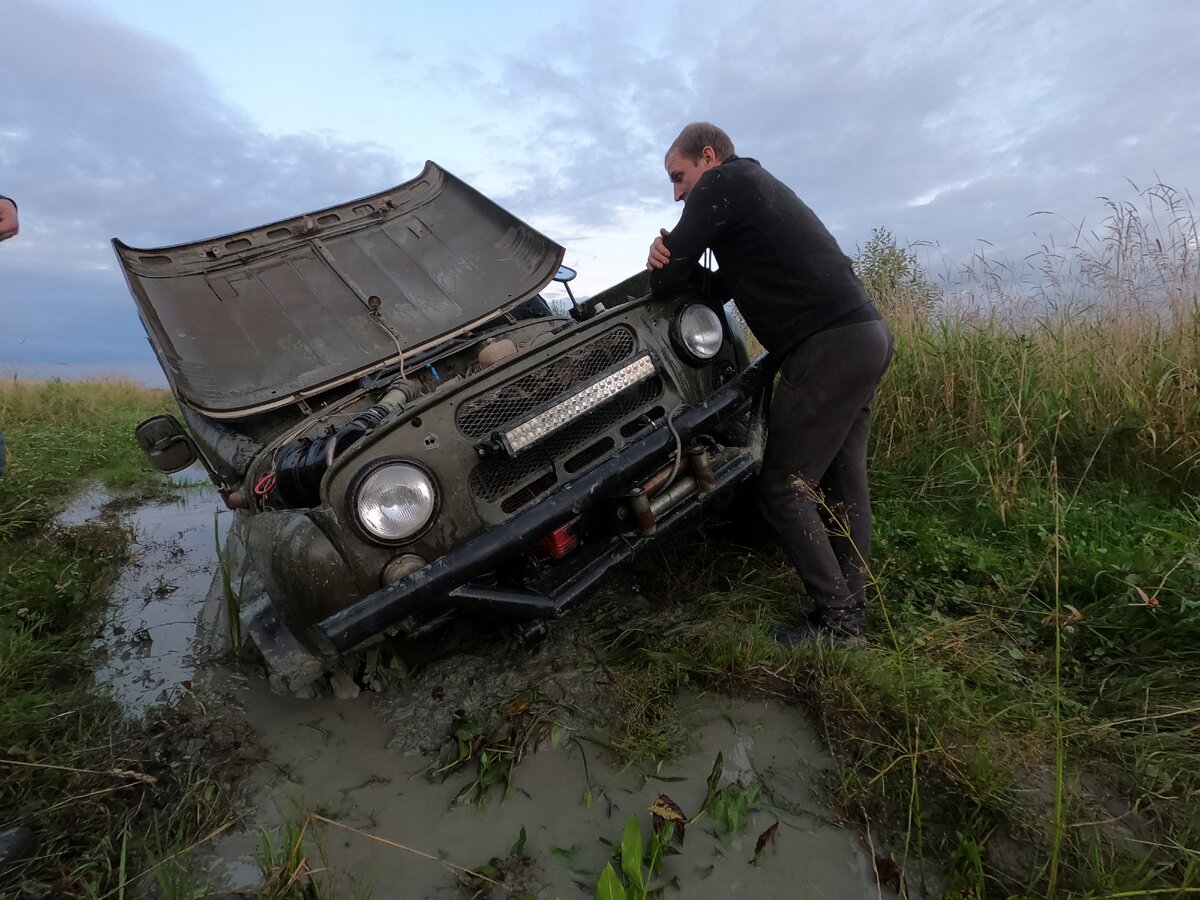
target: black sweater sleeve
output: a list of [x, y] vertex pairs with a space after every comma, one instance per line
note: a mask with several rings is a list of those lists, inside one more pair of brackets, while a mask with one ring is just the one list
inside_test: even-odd
[[700, 177], [686, 201], [679, 221], [664, 242], [670, 254], [670, 260], [662, 269], [652, 270], [650, 278], [651, 288], [654, 293], [670, 292], [701, 281], [710, 289], [726, 298], [729, 294], [718, 273], [714, 273], [701, 265], [702, 255], [722, 234], [731, 212], [731, 201], [724, 178], [718, 169], [711, 169]]

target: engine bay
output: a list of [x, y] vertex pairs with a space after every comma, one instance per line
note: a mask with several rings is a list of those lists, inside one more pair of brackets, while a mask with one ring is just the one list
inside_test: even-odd
[[570, 321], [558, 318], [542, 318], [478, 334], [462, 335], [414, 360], [401, 360], [361, 379], [355, 390], [310, 415], [269, 445], [253, 468], [253, 500], [241, 495], [243, 503], [261, 509], [290, 509], [314, 507], [320, 502], [319, 489], [323, 475], [336, 458], [367, 435], [397, 419], [417, 400], [455, 386], [502, 361], [518, 355], [546, 341]]

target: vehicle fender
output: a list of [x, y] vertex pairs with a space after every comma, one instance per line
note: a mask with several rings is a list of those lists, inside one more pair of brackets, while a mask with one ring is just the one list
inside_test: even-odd
[[264, 587], [279, 615], [289, 626], [301, 632], [310, 625], [348, 606], [360, 598], [361, 593], [344, 558], [311, 518], [304, 511], [282, 510], [254, 514], [246, 524], [245, 535], [247, 550], [263, 577]]

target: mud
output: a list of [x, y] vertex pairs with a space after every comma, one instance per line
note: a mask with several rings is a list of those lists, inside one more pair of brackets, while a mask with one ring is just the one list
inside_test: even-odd
[[[254, 856], [283, 823], [308, 823], [310, 862], [336, 896], [439, 898], [487, 896], [589, 897], [632, 815], [649, 835], [649, 806], [663, 793], [691, 819], [701, 812], [716, 757], [722, 755], [721, 784], [757, 782], [763, 796], [742, 832], [719, 837], [715, 820], [703, 814], [688, 826], [682, 848], [664, 861], [659, 883], [675, 882], [687, 898], [896, 896], [876, 886], [871, 854], [855, 833], [839, 825], [818, 798], [832, 762], [802, 714], [786, 705], [703, 694], [681, 696], [677, 713], [687, 739], [684, 753], [660, 766], [619, 766], [603, 744], [614, 715], [606, 693], [607, 675], [578, 625], [568, 620], [534, 651], [516, 652], [508, 641], [462, 629], [455, 633], [455, 653], [410, 673], [393, 670], [382, 690], [343, 702], [328, 696], [308, 701], [275, 694], [257, 670], [197, 656], [197, 619], [218, 566], [216, 542], [228, 526], [228, 515], [211, 489], [185, 485], [172, 501], [150, 503], [127, 513], [138, 538], [138, 557], [116, 586], [110, 622], [98, 646], [105, 660], [98, 674], [135, 715], [155, 703], [173, 706], [184, 692], [190, 704], [237, 719], [245, 730], [245, 745], [262, 747], [262, 760], [245, 780], [246, 817], [202, 850], [200, 858], [212, 884], [236, 896], [253, 895], [262, 875]], [[454, 802], [476, 775], [471, 764], [443, 779], [431, 776], [440, 749], [463, 718], [483, 718], [517, 698], [545, 710], [544, 728], [514, 771], [509, 792], [496, 785], [479, 804]], [[98, 514], [107, 500], [93, 494], [63, 521], [81, 521]], [[778, 829], [754, 862], [757, 838], [778, 821]], [[510, 853], [524, 829], [522, 852]], [[484, 870], [492, 881], [471, 876]]]
[[[798, 713], [782, 705], [699, 695], [684, 698], [679, 714], [690, 736], [689, 752], [659, 767], [615, 767], [609, 754], [592, 743], [568, 738], [556, 748], [544, 745], [518, 765], [510, 795], [493, 794], [478, 805], [453, 802], [469, 775], [460, 773], [443, 783], [427, 778], [432, 759], [418, 751], [398, 752], [385, 700], [364, 695], [354, 702], [291, 700], [272, 695], [249, 681], [233, 692], [233, 700], [245, 709], [271, 761], [259, 771], [253, 799], [257, 824], [270, 828], [316, 810], [345, 827], [313, 822], [322, 849], [320, 862], [348, 894], [355, 886], [372, 888], [374, 896], [425, 898], [472, 896], [465, 870], [480, 871], [493, 859], [505, 859], [525, 828], [523, 888], [535, 897], [590, 897], [606, 862], [631, 816], [638, 816], [644, 836], [649, 834], [649, 806], [665, 793], [690, 817], [699, 812], [717, 752], [724, 756], [723, 783], [759, 781], [771, 805], [751, 814], [745, 831], [722, 840], [712, 821], [702, 817], [687, 829], [682, 850], [663, 864], [662, 881], [678, 877], [682, 895], [690, 898], [767, 897], [878, 897], [869, 855], [853, 833], [835, 824], [820, 805], [815, 786], [831, 763], [811, 729]], [[212, 873], [230, 889], [253, 887], [259, 875], [251, 861], [261, 838], [248, 829], [220, 840]], [[753, 865], [756, 838], [778, 820], [777, 835]]]

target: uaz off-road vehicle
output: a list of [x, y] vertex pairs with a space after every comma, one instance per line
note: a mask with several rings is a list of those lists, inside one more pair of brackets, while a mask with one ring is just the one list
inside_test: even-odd
[[431, 162], [417, 178], [393, 189], [321, 211], [210, 240], [150, 250], [113, 243], [144, 326], [180, 407], [186, 430], [172, 416], [158, 416], [139, 425], [137, 438], [158, 469], [175, 472], [200, 459], [236, 518], [248, 569], [262, 589], [258, 603], [244, 604], [245, 625], [275, 675], [294, 690], [336, 667], [344, 656], [386, 635], [416, 635], [462, 612], [483, 611], [529, 623], [554, 618], [653, 537], [681, 524], [750, 475], [760, 458], [765, 358], [750, 362], [737, 323], [699, 292], [651, 298], [644, 272], [556, 315], [538, 291], [575, 273], [560, 267], [565, 250]]

